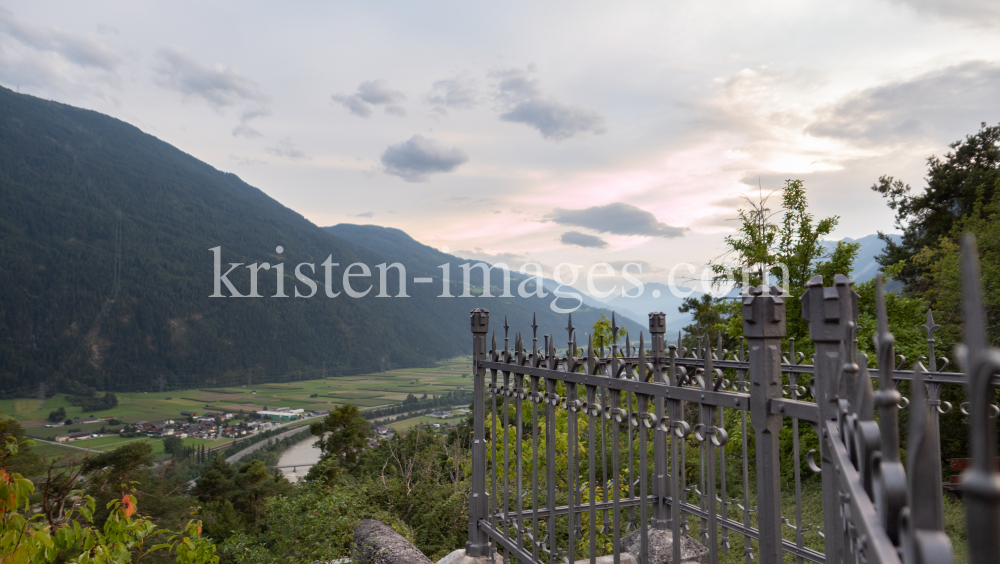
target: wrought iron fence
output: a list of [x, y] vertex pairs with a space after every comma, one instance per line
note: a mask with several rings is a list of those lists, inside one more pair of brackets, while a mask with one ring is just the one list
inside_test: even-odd
[[[651, 563], [651, 535], [665, 535], [672, 541], [670, 561], [681, 562], [681, 538], [695, 526], [713, 564], [721, 552], [740, 551], [744, 562], [781, 563], [786, 553], [797, 562], [951, 563], [951, 545], [944, 532], [938, 415], [954, 408], [940, 397], [944, 385], [965, 385], [968, 401], [958, 407], [970, 420], [972, 463], [960, 485], [966, 504], [971, 563], [1000, 563], [1000, 478], [995, 468], [996, 444], [991, 399], [1000, 366], [1000, 350], [987, 348], [974, 239], [966, 239], [963, 262], [966, 343], [958, 360], [967, 373], [945, 372], [949, 360], [935, 355], [933, 316], [926, 323], [928, 354], [906, 371], [898, 364], [887, 322], [880, 278], [877, 283], [877, 374], [870, 373], [866, 356], [857, 352], [858, 297], [849, 278], [838, 274], [829, 288], [819, 276], [811, 280], [801, 302], [815, 350], [811, 366], [794, 349], [782, 351], [786, 305], [778, 289], [750, 288], [742, 297], [743, 339], [733, 352], [700, 340], [691, 348], [665, 342], [665, 314], [649, 314], [649, 345], [641, 333], [636, 347], [628, 335], [620, 344], [614, 316], [610, 348], [590, 340], [582, 352], [570, 315], [565, 354], [558, 354], [554, 335], [544, 335], [540, 348], [537, 325], [533, 320], [530, 349], [519, 331], [512, 338], [505, 318], [503, 347], [487, 346], [489, 311], [473, 309], [474, 410], [468, 556], [497, 555], [523, 563], [568, 562], [612, 553], [619, 564], [625, 536], [638, 547], [639, 562]], [[804, 522], [801, 442], [811, 433], [819, 448], [805, 452], [806, 467], [822, 476], [822, 524]], [[791, 429], [794, 491], [782, 496], [780, 434]], [[900, 460], [898, 409], [909, 409], [906, 467]], [[900, 395], [899, 383], [910, 381], [911, 398]]]

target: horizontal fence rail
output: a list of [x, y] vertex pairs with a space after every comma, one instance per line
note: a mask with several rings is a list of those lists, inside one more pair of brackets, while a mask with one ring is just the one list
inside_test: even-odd
[[[877, 280], [877, 369], [869, 370], [867, 356], [857, 353], [857, 296], [848, 277], [838, 275], [829, 288], [816, 276], [801, 299], [815, 354], [810, 365], [794, 347], [783, 351], [785, 303], [779, 289], [749, 288], [742, 297], [743, 336], [733, 351], [695, 334], [692, 347], [665, 343], [665, 314], [649, 314], [649, 344], [641, 332], [636, 347], [628, 334], [622, 340], [613, 315], [609, 343], [587, 341], [583, 351], [569, 316], [564, 354], [558, 354], [554, 335], [540, 335], [533, 320], [530, 344], [504, 320], [502, 348], [494, 335], [488, 347], [489, 311], [472, 310], [474, 381], [472, 468], [467, 555], [500, 555], [508, 561], [555, 564], [612, 555], [617, 564], [626, 548], [643, 563], [682, 562], [682, 550], [703, 550], [712, 564], [727, 553], [747, 562], [811, 562], [950, 563], [952, 547], [944, 533], [939, 415], [956, 408], [941, 398], [943, 385], [979, 390], [957, 408], [970, 419], [972, 463], [961, 484], [969, 513], [970, 552], [974, 562], [1000, 562], [1000, 479], [992, 462], [995, 457], [993, 386], [1000, 385], [1000, 352], [986, 348], [978, 283], [974, 250], [965, 257], [966, 343], [960, 363], [967, 373], [946, 371], [951, 361], [935, 354], [933, 317], [927, 313], [927, 354], [905, 371], [888, 330], [881, 279]], [[804, 512], [803, 493], [809, 473], [820, 473], [821, 486], [808, 492], [822, 497], [822, 515]], [[899, 409], [908, 409], [907, 462], [900, 461]], [[781, 470], [782, 447], [791, 443], [791, 472]]]

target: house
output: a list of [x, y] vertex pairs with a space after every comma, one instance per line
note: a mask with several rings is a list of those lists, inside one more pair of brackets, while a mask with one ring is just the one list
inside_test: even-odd
[[389, 434], [390, 429], [388, 427], [384, 426], [377, 426], [375, 429], [376, 433], [381, 436], [388, 436]]
[[[266, 411], [256, 411], [257, 416], [264, 419], [275, 421], [290, 421], [298, 419], [298, 414], [291, 411], [270, 410]], [[302, 412], [301, 408], [298, 412]]]
[[76, 440], [80, 440], [84, 439], [89, 438], [94, 435], [91, 432], [81, 431], [57, 435], [55, 438], [56, 442], [71, 442]]

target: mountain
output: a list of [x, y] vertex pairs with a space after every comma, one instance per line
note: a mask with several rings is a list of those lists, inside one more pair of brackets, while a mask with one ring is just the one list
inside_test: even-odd
[[[470, 306], [469, 298], [461, 298], [464, 272], [461, 265], [470, 265], [480, 262], [457, 257], [420, 243], [401, 230], [374, 225], [340, 224], [322, 228], [335, 237], [369, 249], [404, 265], [408, 276], [432, 278], [433, 283], [408, 286], [407, 292], [437, 299], [434, 308], [442, 308], [457, 315], [468, 315], [469, 307], [487, 307], [491, 313], [491, 326], [499, 332], [506, 314], [512, 327], [511, 338], [515, 329], [530, 337], [529, 325], [533, 316], [537, 316], [540, 340], [545, 333], [555, 335], [558, 347], [562, 348], [568, 336], [565, 329], [568, 319], [566, 315], [556, 313], [552, 308], [556, 284], [548, 279], [543, 280], [542, 286], [547, 295], [541, 298], [533, 294], [535, 281], [528, 276], [512, 271], [509, 276], [509, 291], [515, 298], [499, 298], [505, 291], [501, 269], [493, 270], [490, 279], [490, 292], [494, 297], [474, 306]], [[578, 343], [582, 344], [584, 337], [602, 313], [610, 319], [612, 310], [603, 307], [581, 292], [582, 305], [574, 298], [560, 297], [555, 306], [568, 309], [581, 305], [572, 313], [574, 325], [578, 330]], [[439, 267], [449, 264], [450, 293], [456, 298], [437, 298], [442, 292], [443, 269]], [[481, 269], [470, 268], [470, 285], [477, 294], [484, 285]], [[529, 297], [520, 297], [519, 289], [522, 283], [526, 283], [525, 290]], [[488, 299], [476, 297], [476, 301]]]
[[[408, 283], [412, 298], [379, 297], [378, 264], [410, 259], [336, 237], [233, 175], [218, 170], [124, 122], [102, 114], [0, 89], [0, 353], [0, 396], [36, 393], [41, 383], [52, 391], [78, 391], [90, 387], [105, 390], [142, 390], [281, 381], [328, 375], [372, 372], [392, 367], [425, 366], [438, 359], [470, 351], [469, 313], [474, 306], [507, 311], [523, 330], [531, 320], [531, 307], [482, 298], [437, 299], [441, 287], [416, 289]], [[228, 278], [239, 295], [251, 293], [251, 264], [258, 270], [258, 297], [215, 297], [214, 248], [219, 248], [221, 274], [239, 262]], [[342, 270], [356, 261], [370, 266], [372, 276], [351, 279], [356, 288], [376, 287], [363, 298], [349, 298], [342, 287]], [[322, 262], [328, 258], [334, 262], [332, 287], [340, 296], [326, 297]], [[295, 298], [295, 288], [308, 295], [309, 287], [295, 277], [296, 264], [311, 263], [299, 273], [319, 289], [312, 298]], [[398, 295], [398, 281], [390, 269], [386, 291], [392, 297]], [[564, 325], [551, 314], [543, 330], [554, 333]], [[582, 312], [577, 326], [584, 327], [598, 312]], [[220, 296], [231, 296], [219, 279]], [[492, 329], [501, 324], [494, 315]]]

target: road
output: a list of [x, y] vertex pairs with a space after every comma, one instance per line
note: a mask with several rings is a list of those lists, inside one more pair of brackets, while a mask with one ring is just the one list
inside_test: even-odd
[[61, 446], [83, 450], [88, 452], [92, 452], [100, 454], [103, 454], [104, 451], [97, 450], [78, 446], [70, 444], [66, 442], [58, 442], [46, 440], [38, 438], [31, 438], [33, 441], [46, 443]]

